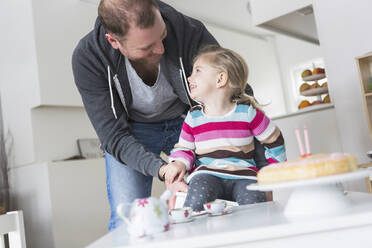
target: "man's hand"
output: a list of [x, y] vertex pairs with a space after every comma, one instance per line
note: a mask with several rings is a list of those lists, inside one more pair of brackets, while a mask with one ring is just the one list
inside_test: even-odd
[[171, 198], [169, 199], [168, 204], [168, 208], [170, 209], [174, 209], [176, 201], [176, 193], [179, 192], [185, 192], [185, 194], [188, 190], [188, 185], [183, 181], [178, 181], [171, 184], [166, 184], [166, 188], [170, 191], [172, 192]]
[[165, 181], [167, 184], [171, 184], [175, 182], [176, 181], [183, 181], [186, 171], [186, 165], [182, 162], [178, 161], [174, 161], [164, 166], [165, 174]]

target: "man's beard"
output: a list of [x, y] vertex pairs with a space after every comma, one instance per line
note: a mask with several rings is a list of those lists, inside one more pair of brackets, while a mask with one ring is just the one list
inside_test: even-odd
[[160, 60], [162, 56], [163, 55], [152, 55], [154, 56], [144, 58], [134, 59], [130, 59], [131, 62], [138, 65], [142, 65], [146, 67], [151, 67], [156, 66], [158, 65]]

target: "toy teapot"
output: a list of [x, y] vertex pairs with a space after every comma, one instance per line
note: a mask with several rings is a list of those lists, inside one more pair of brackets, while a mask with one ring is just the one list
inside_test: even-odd
[[129, 204], [122, 203], [117, 206], [117, 212], [120, 217], [126, 222], [129, 235], [133, 237], [143, 237], [168, 230], [170, 224], [168, 214], [168, 209], [166, 205], [166, 201], [171, 197], [171, 192], [167, 189], [160, 197], [160, 199], [153, 197], [143, 198], [137, 199], [131, 204], [129, 215], [129, 219], [124, 215], [123, 208]]

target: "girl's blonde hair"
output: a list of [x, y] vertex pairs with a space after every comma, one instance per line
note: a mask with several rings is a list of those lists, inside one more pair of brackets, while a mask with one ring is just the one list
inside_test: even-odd
[[258, 104], [254, 98], [245, 93], [245, 89], [247, 84], [248, 76], [248, 67], [246, 63], [242, 57], [238, 54], [232, 50], [215, 45], [208, 45], [203, 47], [195, 57], [193, 61], [195, 63], [197, 59], [202, 57], [207, 59], [210, 65], [215, 68], [221, 72], [225, 72], [228, 77], [228, 81], [229, 85], [232, 90], [232, 95], [231, 100], [239, 104], [249, 104], [256, 108], [261, 108], [263, 105]]

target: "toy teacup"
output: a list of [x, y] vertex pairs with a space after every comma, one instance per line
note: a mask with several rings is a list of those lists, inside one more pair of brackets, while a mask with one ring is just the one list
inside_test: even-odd
[[210, 214], [215, 215], [219, 215], [223, 213], [225, 209], [226, 205], [226, 201], [216, 200], [215, 201], [203, 204], [205, 210]]
[[191, 221], [192, 219], [192, 208], [190, 207], [185, 207], [181, 208], [177, 208], [169, 211], [169, 215], [173, 223], [178, 223]]

